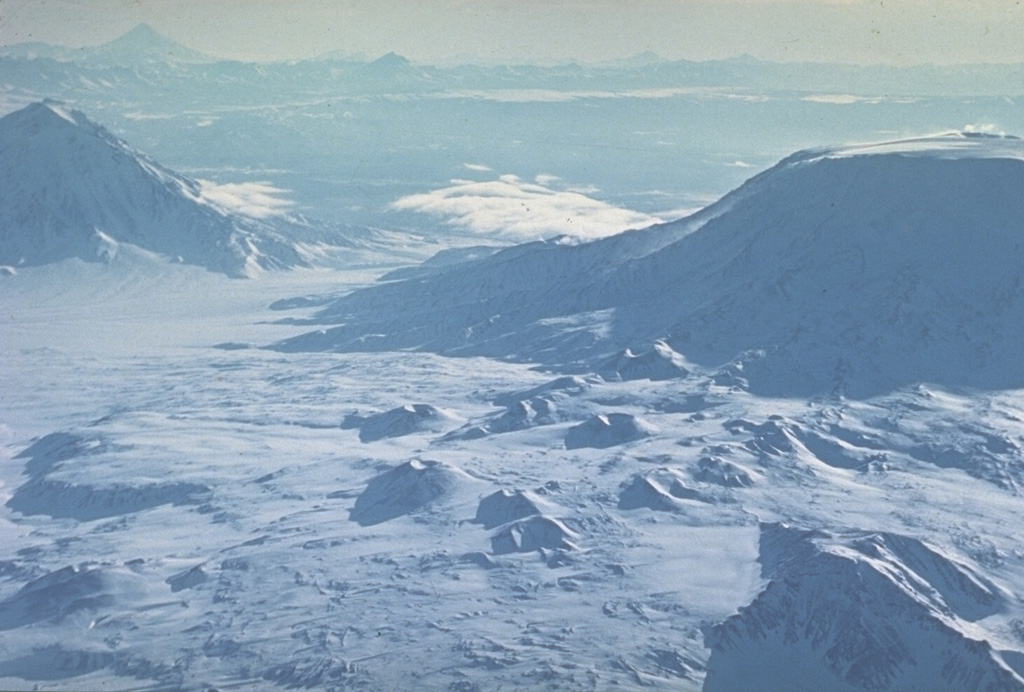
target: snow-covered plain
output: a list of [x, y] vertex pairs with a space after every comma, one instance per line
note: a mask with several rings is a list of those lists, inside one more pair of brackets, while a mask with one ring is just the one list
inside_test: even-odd
[[[438, 240], [378, 230], [327, 227], [336, 250], [277, 262], [294, 247], [264, 244], [264, 272], [236, 271], [212, 243], [181, 264], [164, 244], [171, 229], [140, 215], [139, 188], [228, 232], [284, 232], [274, 182], [206, 183], [172, 172], [66, 109], [49, 103], [10, 116], [48, 143], [33, 157], [19, 135], [2, 139], [3, 185], [24, 205], [6, 205], [0, 248], [13, 248], [0, 284], [0, 689], [297, 689], [858, 691], [862, 690], [1024, 690], [1024, 540], [1020, 519], [1024, 464], [1024, 398], [1019, 353], [1022, 144], [969, 133], [797, 153], [693, 217], [589, 243], [563, 237], [497, 251], [498, 237]], [[121, 87], [144, 100], [138, 77], [165, 85], [180, 79], [245, 85], [251, 70], [269, 80], [286, 66], [212, 65], [143, 30], [69, 68], [63, 56], [8, 56], [7, 103], [30, 98], [23, 84], [44, 75], [106, 75], [118, 84], [86, 86], [98, 103]], [[431, 80], [514, 82], [503, 103], [551, 97], [525, 88], [572, 83], [578, 70], [433, 73], [387, 55], [375, 63], [300, 68], [339, 70], [350, 84], [422, 91]], [[85, 252], [71, 252], [33, 226], [33, 199], [85, 235]], [[120, 69], [107, 66], [154, 47], [177, 56]], [[545, 196], [555, 180], [547, 176], [514, 188]], [[480, 157], [458, 156], [458, 168], [487, 174]], [[381, 183], [394, 200], [409, 195], [408, 182]], [[453, 246], [417, 268], [409, 263], [444, 245]], [[61, 143], [78, 144], [79, 158], [59, 156]], [[78, 182], [55, 191], [47, 181]]]
[[[147, 258], [96, 265], [73, 259], [4, 276], [2, 320], [3, 550], [0, 584], [0, 685], [7, 688], [98, 689], [249, 687], [480, 689], [540, 687], [547, 689], [756, 689], [912, 689], [901, 684], [924, 679], [927, 689], [1020, 689], [1024, 684], [1012, 671], [1024, 646], [1024, 548], [1018, 526], [1024, 400], [1015, 392], [961, 393], [921, 385], [867, 400], [763, 398], [708, 376], [608, 381], [596, 376], [567, 378], [485, 358], [450, 358], [424, 353], [285, 353], [243, 346], [271, 343], [309, 328], [281, 321], [276, 299], [367, 285], [374, 273], [299, 270], [242, 281]], [[363, 442], [356, 422], [419, 403], [444, 411], [422, 430], [413, 426]], [[586, 431], [594, 418], [640, 420], [644, 435], [617, 438]], [[518, 416], [519, 425], [495, 425], [523, 402], [543, 416]], [[287, 310], [297, 320], [317, 308]], [[569, 444], [590, 433], [592, 444]]]

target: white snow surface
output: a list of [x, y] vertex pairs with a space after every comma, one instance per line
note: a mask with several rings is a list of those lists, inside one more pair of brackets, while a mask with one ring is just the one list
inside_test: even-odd
[[[863, 155], [840, 150], [799, 155], [692, 219], [583, 245], [532, 244], [379, 284], [382, 269], [272, 271], [245, 283], [123, 243], [106, 265], [73, 256], [0, 276], [0, 689], [325, 689], [1024, 690], [1024, 546], [1019, 517], [1024, 468], [1024, 400], [1009, 357], [1018, 345], [1011, 292], [1004, 304], [980, 302], [1014, 271], [1011, 244], [1017, 157], [972, 154], [1017, 146], [1009, 140], [943, 136], [931, 144]], [[895, 267], [929, 287], [899, 295], [906, 310], [885, 321], [857, 317], [851, 306]], [[924, 315], [932, 335], [984, 334], [988, 360], [932, 359], [915, 317]], [[832, 356], [859, 343], [869, 355], [844, 372], [857, 397], [797, 374], [816, 374], [813, 343]], [[751, 358], [714, 360], [699, 348], [786, 333], [789, 360], [763, 343], [761, 380]], [[326, 312], [364, 340], [360, 350], [331, 333], [302, 336], [326, 302], [350, 292]], [[650, 357], [658, 368], [596, 373], [625, 348]], [[684, 339], [675, 322], [683, 314], [709, 317], [707, 331]], [[1005, 369], [997, 387], [967, 389], [974, 384], [995, 364]], [[826, 277], [850, 294], [835, 304], [819, 296]], [[764, 283], [778, 266], [796, 270], [782, 291]], [[833, 202], [848, 215], [808, 229]], [[578, 364], [574, 375], [516, 360]], [[851, 247], [871, 259], [855, 271], [844, 264]], [[904, 206], [892, 206], [895, 175], [901, 176]], [[360, 438], [370, 418], [387, 434]], [[406, 331], [369, 330], [404, 318]], [[251, 345], [289, 343], [279, 351]]]

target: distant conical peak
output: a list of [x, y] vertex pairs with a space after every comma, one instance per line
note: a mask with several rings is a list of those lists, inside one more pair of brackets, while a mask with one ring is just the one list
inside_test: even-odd
[[381, 66], [406, 66], [411, 65], [411, 62], [406, 58], [394, 52], [390, 52], [373, 61], [371, 64]]
[[164, 35], [147, 23], [141, 23], [120, 37], [93, 49], [92, 56], [101, 59], [124, 59], [129, 56], [170, 58], [192, 62], [204, 62], [212, 59], [208, 56], [183, 45]]
[[132, 29], [115, 40], [116, 43], [127, 43], [146, 46], [171, 44], [178, 45], [171, 39], [170, 39], [159, 32], [148, 23], [140, 23]]

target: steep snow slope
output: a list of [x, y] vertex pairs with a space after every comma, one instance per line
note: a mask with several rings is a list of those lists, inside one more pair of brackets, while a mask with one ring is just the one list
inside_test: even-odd
[[232, 213], [205, 200], [199, 183], [172, 172], [140, 154], [77, 111], [69, 111], [51, 102], [35, 103], [0, 119], [0, 189], [4, 202], [0, 211], [0, 264], [22, 266], [43, 264], [75, 256], [90, 261], [109, 261], [117, 254], [120, 243], [128, 243], [176, 260], [235, 275], [249, 275], [262, 269], [306, 265], [305, 253], [284, 233], [303, 232], [302, 223], [274, 219], [261, 220]]
[[278, 344], [281, 350], [367, 350], [414, 348], [459, 355], [486, 355], [592, 369], [624, 347], [646, 350], [659, 338], [688, 361], [711, 369], [725, 366], [735, 382], [760, 392], [787, 395], [837, 391], [861, 397], [917, 381], [984, 387], [1024, 385], [1024, 366], [1016, 354], [1024, 343], [1022, 243], [1024, 144], [1015, 139], [952, 134], [880, 145], [806, 151], [790, 157], [690, 219], [583, 245], [535, 244], [517, 247], [447, 272], [357, 292], [326, 307], [320, 320], [344, 325]]
[[978, 639], [971, 623], [1005, 608], [1005, 596], [995, 585], [937, 550], [913, 538], [891, 534], [854, 532], [839, 535], [773, 524], [762, 526], [760, 561], [768, 584], [754, 602], [705, 634], [711, 651], [704, 692], [773, 692], [883, 690], [1024, 690], [1024, 681], [987, 642]]

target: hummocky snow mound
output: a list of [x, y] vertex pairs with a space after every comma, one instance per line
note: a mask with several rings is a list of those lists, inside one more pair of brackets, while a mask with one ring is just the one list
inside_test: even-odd
[[124, 484], [96, 485], [80, 484], [40, 477], [36, 477], [17, 488], [6, 504], [8, 508], [26, 515], [44, 515], [56, 518], [71, 518], [81, 521], [88, 521], [133, 513], [168, 504], [187, 504], [209, 495], [210, 489], [202, 484], [186, 482], [145, 483], [136, 485]]
[[101, 453], [112, 447], [103, 437], [76, 432], [61, 431], [48, 434], [37, 439], [30, 445], [14, 457], [18, 459], [27, 459], [25, 466], [25, 473], [30, 476], [44, 476], [64, 462], [77, 457]]
[[374, 477], [356, 500], [349, 518], [363, 526], [375, 525], [410, 513], [451, 495], [463, 483], [470, 480], [469, 476], [458, 468], [436, 461], [411, 460]]
[[490, 435], [517, 431], [558, 422], [558, 409], [554, 402], [544, 397], [534, 397], [527, 400], [519, 401], [511, 405], [503, 412], [485, 421], [465, 426], [446, 435], [444, 440], [476, 439]]
[[531, 552], [544, 549], [557, 550], [573, 550], [575, 546], [570, 539], [575, 538], [575, 533], [560, 521], [549, 517], [538, 515], [516, 521], [503, 527], [491, 539], [493, 553], [498, 555], [516, 552]]
[[142, 591], [141, 579], [126, 569], [92, 566], [68, 566], [42, 576], [30, 582], [4, 601], [0, 601], [0, 630], [9, 630], [37, 622], [66, 617], [80, 611], [88, 611], [108, 607], [126, 598], [137, 597]]
[[385, 412], [363, 418], [350, 417], [345, 420], [344, 427], [359, 427], [360, 441], [365, 443], [387, 438], [399, 437], [419, 432], [441, 432], [463, 420], [449, 411], [426, 404], [413, 404], [400, 406]]
[[230, 212], [205, 200], [199, 183], [168, 170], [138, 152], [81, 113], [42, 101], [0, 118], [0, 192], [5, 203], [0, 208], [0, 264], [31, 266], [76, 257], [89, 261], [110, 261], [124, 242], [178, 261], [233, 275], [249, 275], [261, 269], [306, 264], [297, 246], [283, 235], [283, 220], [251, 218]]
[[623, 381], [644, 379], [660, 380], [684, 377], [689, 373], [683, 357], [661, 340], [655, 342], [650, 350], [635, 355], [631, 349], [626, 349], [619, 355], [609, 360], [598, 371], [605, 379]]
[[542, 509], [548, 504], [541, 498], [529, 491], [519, 490], [500, 490], [480, 500], [474, 521], [483, 525], [484, 529], [490, 529], [525, 517], [542, 514]]
[[1007, 597], [998, 587], [939, 550], [912, 538], [886, 533], [831, 533], [801, 530], [778, 524], [762, 525], [759, 558], [767, 585], [752, 603], [704, 634], [711, 652], [704, 689], [710, 692], [774, 692], [888, 690], [929, 690], [937, 692], [971, 690], [1024, 690], [1024, 680], [1006, 665], [973, 623], [1002, 609]]
[[741, 465], [711, 455], [700, 457], [695, 469], [690, 472], [694, 479], [700, 482], [718, 485], [729, 488], [748, 487], [754, 485], [755, 481], [752, 473]]
[[495, 398], [494, 403], [500, 406], [511, 406], [520, 401], [525, 401], [540, 397], [553, 401], [562, 400], [583, 393], [601, 379], [595, 378], [586, 379], [576, 376], [564, 376], [528, 390], [503, 394]]
[[618, 413], [610, 413], [597, 415], [580, 424], [569, 429], [565, 438], [566, 449], [593, 448], [606, 448], [644, 438], [655, 432], [656, 428], [642, 419], [630, 414]]
[[709, 493], [703, 493], [689, 486], [681, 472], [675, 469], [664, 467], [638, 474], [626, 485], [620, 494], [618, 505], [619, 509], [628, 510], [644, 507], [660, 511], [676, 511], [680, 506], [678, 500], [694, 500], [714, 503], [717, 499]]
[[793, 155], [691, 218], [580, 245], [535, 243], [508, 249], [454, 270], [357, 291], [325, 307], [321, 317], [340, 326], [277, 345], [284, 350], [370, 350], [416, 348], [450, 354], [507, 357], [575, 368], [594, 368], [631, 345], [661, 340], [690, 363], [710, 369], [729, 365], [736, 382], [764, 394], [805, 395], [836, 391], [862, 397], [915, 382], [994, 388], [1024, 386], [1024, 323], [1018, 317], [1024, 309], [1024, 247], [1019, 238], [1024, 212], [1024, 143], [1014, 139], [954, 134], [878, 145], [817, 150]]

